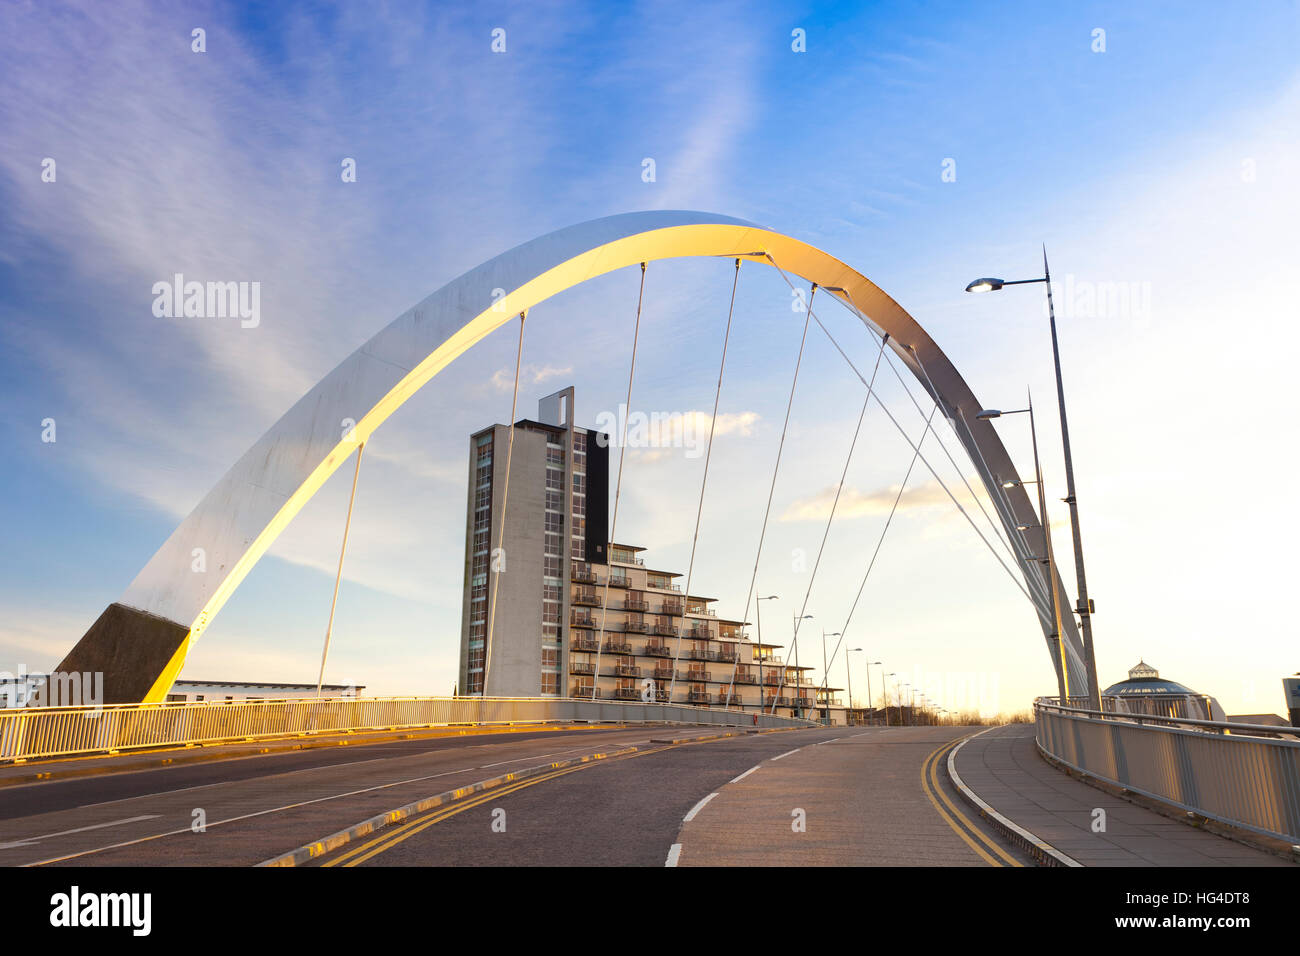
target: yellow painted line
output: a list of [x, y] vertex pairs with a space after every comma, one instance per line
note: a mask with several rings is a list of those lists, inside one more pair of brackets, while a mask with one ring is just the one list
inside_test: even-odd
[[944, 809], [932, 791], [927, 776], [931, 764], [937, 756], [955, 743], [955, 741], [941, 746], [929, 755], [923, 763], [920, 776], [923, 790], [938, 814], [965, 843], [990, 866], [999, 867], [1004, 865], [996, 859], [990, 855], [966, 833]]
[[[581, 764], [485, 791], [474, 797], [463, 800], [459, 799], [460, 790], [453, 793], [454, 804], [436, 809], [426, 815], [407, 822], [397, 829], [367, 842], [323, 864], [323, 868], [341, 865], [348, 867], [356, 866], [388, 850], [425, 829], [464, 811], [518, 791], [595, 765], [605, 755], [597, 754], [583, 759]], [[722, 735], [696, 740], [690, 740], [626, 754], [614, 759], [620, 761], [662, 752], [677, 747], [710, 742], [727, 738]], [[560, 761], [551, 765], [558, 766]]]
[[532, 778], [501, 788], [487, 791], [474, 798], [461, 801], [405, 824], [396, 831], [370, 841], [323, 865], [327, 867], [338, 865], [354, 867], [391, 848], [433, 825], [460, 813], [537, 784], [584, 769], [594, 764], [588, 763]]
[[[1010, 866], [1019, 867], [1023, 865], [988, 836], [954, 805], [944, 792], [939, 783], [937, 772], [941, 761], [941, 757], [937, 757], [930, 762], [930, 775], [934, 790], [953, 814], [959, 818], [977, 838], [1004, 860]], [[944, 751], [950, 750], [961, 741], [953, 741]]]

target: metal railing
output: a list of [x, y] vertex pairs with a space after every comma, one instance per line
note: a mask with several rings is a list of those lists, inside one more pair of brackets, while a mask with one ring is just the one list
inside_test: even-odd
[[810, 722], [759, 714], [756, 726], [752, 715], [672, 704], [554, 698], [462, 698], [321, 698], [108, 705], [100, 707], [31, 707], [0, 710], [0, 762], [85, 754], [347, 731], [416, 727], [562, 722], [681, 723], [774, 728], [810, 726]]
[[1295, 844], [1300, 843], [1300, 739], [1285, 739], [1284, 735], [1300, 735], [1300, 728], [1267, 725], [1261, 726], [1060, 706], [1054, 698], [1035, 701], [1036, 741], [1043, 753], [1080, 773], [1205, 817]]

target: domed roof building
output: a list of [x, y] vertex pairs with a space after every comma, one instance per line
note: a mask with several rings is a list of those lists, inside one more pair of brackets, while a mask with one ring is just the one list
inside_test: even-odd
[[1177, 682], [1160, 677], [1157, 669], [1140, 660], [1128, 673], [1128, 679], [1111, 685], [1102, 692], [1103, 697], [1114, 698], [1113, 709], [1122, 712], [1207, 720], [1225, 720], [1224, 712], [1215, 699], [1195, 691]]

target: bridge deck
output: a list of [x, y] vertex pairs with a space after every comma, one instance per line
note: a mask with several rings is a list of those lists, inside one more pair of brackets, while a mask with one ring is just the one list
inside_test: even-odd
[[[1076, 779], [1048, 764], [1037, 752], [1032, 724], [1000, 726], [968, 741], [957, 753], [954, 766], [966, 785], [995, 810], [1084, 866], [1290, 866], [1288, 861], [1146, 809]], [[1094, 809], [1105, 809], [1105, 832], [1093, 832]]]

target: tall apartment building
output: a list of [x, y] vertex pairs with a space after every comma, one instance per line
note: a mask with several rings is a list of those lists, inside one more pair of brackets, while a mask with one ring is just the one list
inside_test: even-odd
[[[570, 387], [540, 400], [537, 419], [516, 422], [506, 497], [508, 426], [497, 424], [471, 435], [459, 686], [463, 694], [482, 694], [489, 623], [493, 638], [487, 690], [489, 696], [561, 696], [663, 701], [758, 710], [759, 706], [783, 715], [812, 715], [815, 704], [842, 718], [843, 706], [810, 681], [811, 667], [789, 665], [776, 655], [781, 645], [751, 642], [743, 622], [718, 617], [713, 598], [682, 594], [679, 574], [646, 567], [642, 548], [608, 542], [609, 452], [607, 437], [574, 425], [574, 389]], [[497, 576], [495, 615], [491, 609], [493, 576]]]

